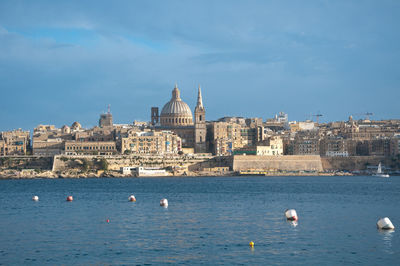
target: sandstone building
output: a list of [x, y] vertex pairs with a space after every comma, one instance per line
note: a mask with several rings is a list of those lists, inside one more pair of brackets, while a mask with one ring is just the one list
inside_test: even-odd
[[202, 99], [201, 90], [199, 86], [197, 104], [195, 110], [195, 120], [193, 120], [193, 116], [190, 107], [180, 98], [180, 91], [176, 84], [172, 92], [172, 97], [170, 101], [166, 103], [162, 109], [160, 114], [158, 114], [158, 107], [151, 107], [151, 121], [156, 131], [171, 131], [177, 134], [182, 139], [182, 148], [193, 148], [196, 153], [202, 153], [206, 152], [206, 133], [207, 131], [205, 117], [205, 110]]

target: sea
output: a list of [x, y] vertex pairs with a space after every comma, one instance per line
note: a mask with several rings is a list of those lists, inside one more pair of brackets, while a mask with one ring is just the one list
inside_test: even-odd
[[[116, 178], [68, 179], [14, 179], [0, 180], [0, 265], [351, 265], [400, 265], [400, 177], [381, 178], [369, 176], [289, 177], [257, 177]], [[397, 228], [393, 231], [379, 231], [375, 225], [381, 217], [388, 217]], [[285, 209], [296, 209], [299, 219], [297, 223], [286, 221], [284, 215]], [[163, 198], [168, 199], [168, 208], [160, 207], [159, 201]], [[128, 202], [129, 195], [135, 195], [137, 202]], [[37, 202], [31, 201], [34, 194], [41, 199]], [[65, 200], [70, 194], [74, 199], [71, 203]], [[252, 240], [254, 247], [248, 246]]]

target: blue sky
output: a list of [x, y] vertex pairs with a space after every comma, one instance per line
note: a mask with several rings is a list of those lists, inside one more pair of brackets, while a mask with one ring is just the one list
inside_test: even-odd
[[399, 100], [400, 96], [400, 1], [353, 1], [349, 0], [320, 1], [229, 1], [0, 1], [0, 89], [1, 95], [0, 130], [19, 128], [32, 130], [37, 124], [53, 124], [60, 126], [78, 121], [85, 127], [96, 126], [100, 114], [110, 105], [116, 123], [130, 123], [135, 120], [149, 120], [151, 106], [162, 107], [170, 98], [175, 81], [181, 90], [182, 99], [194, 108], [199, 83], [202, 87], [207, 119], [212, 120], [225, 116], [237, 116], [269, 118], [280, 111], [288, 112], [290, 120], [304, 120], [319, 112], [323, 114], [321, 121], [347, 120], [349, 114], [361, 119], [361, 113], [373, 112], [375, 119], [400, 118]]

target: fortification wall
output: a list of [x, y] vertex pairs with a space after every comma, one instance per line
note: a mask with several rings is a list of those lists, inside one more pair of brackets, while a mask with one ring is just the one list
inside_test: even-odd
[[393, 163], [392, 159], [390, 158], [378, 156], [352, 156], [348, 157], [321, 157], [323, 168], [327, 171], [333, 170], [348, 171], [359, 171], [366, 170], [368, 166], [377, 166], [381, 162], [386, 166], [390, 166], [393, 168], [397, 167]]
[[88, 167], [90, 169], [101, 169], [101, 161], [104, 160], [107, 162], [107, 169], [119, 171], [121, 167], [137, 167], [141, 166], [146, 167], [157, 167], [161, 168], [177, 166], [188, 167], [195, 164], [209, 160], [209, 156], [196, 157], [180, 156], [149, 156], [145, 155], [141, 156], [129, 155], [97, 156], [85, 155], [59, 155], [54, 157], [53, 171], [59, 172], [76, 168]]
[[232, 170], [233, 162], [233, 157], [231, 156], [216, 156], [216, 157], [206, 160], [192, 164], [187, 168], [191, 171], [203, 171], [205, 167], [206, 168], [223, 167], [229, 167], [230, 170]]
[[51, 170], [53, 163], [53, 157], [31, 156], [1, 156], [0, 159], [0, 169], [14, 169], [19, 170], [28, 169], [47, 170]]
[[315, 171], [322, 172], [323, 170], [321, 159], [320, 155], [301, 156], [295, 155], [273, 156], [267, 156], [245, 155], [235, 155], [233, 159], [233, 170], [236, 171], [257, 170], [270, 171], [275, 171], [279, 170], [286, 171]]

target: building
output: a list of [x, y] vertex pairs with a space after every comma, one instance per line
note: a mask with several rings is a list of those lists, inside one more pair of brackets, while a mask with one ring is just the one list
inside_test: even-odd
[[158, 115], [158, 107], [151, 107], [151, 123], [156, 131], [172, 131], [180, 137], [182, 141], [182, 148], [194, 148], [196, 152], [206, 152], [206, 131], [205, 110], [202, 99], [201, 89], [199, 86], [197, 104], [195, 110], [195, 120], [193, 120], [193, 116], [190, 107], [180, 98], [180, 91], [176, 84], [172, 92], [172, 98], [162, 108], [160, 115]]
[[117, 153], [116, 144], [116, 143], [112, 141], [100, 142], [90, 142], [70, 141], [66, 141], [65, 144], [64, 148], [65, 154], [70, 155], [110, 155], [115, 154]]
[[121, 147], [121, 152], [124, 154], [156, 154], [160, 155], [165, 154], [176, 154], [181, 151], [181, 138], [173, 132], [169, 131], [141, 131], [143, 132], [131, 131], [127, 137], [122, 138]]
[[80, 125], [77, 121], [70, 127], [64, 125], [61, 129], [57, 128], [53, 125], [40, 125], [35, 128], [33, 134], [33, 142], [32, 147], [34, 155], [49, 156], [60, 154], [64, 153], [65, 141], [73, 140], [74, 134], [71, 129], [72, 127], [75, 130], [80, 129]]
[[198, 153], [206, 153], [206, 135], [207, 131], [205, 117], [205, 109], [203, 105], [201, 91], [200, 85], [199, 87], [198, 92], [198, 97], [197, 104], [195, 108], [195, 141], [195, 152]]
[[257, 145], [256, 148], [256, 155], [269, 156], [274, 156], [283, 155], [283, 142], [282, 138], [278, 136], [273, 136], [275, 137], [270, 137], [267, 142], [267, 145], [263, 146], [261, 145]]
[[320, 138], [318, 132], [319, 131], [300, 131], [296, 133], [293, 144], [293, 154], [296, 155], [319, 155], [320, 153], [319, 149], [320, 147], [320, 142], [319, 144]]
[[336, 135], [330, 135], [321, 139], [320, 144], [320, 155], [322, 156], [335, 157], [345, 157], [349, 156], [349, 154], [347, 146], [347, 140], [340, 136]]
[[106, 114], [101, 114], [100, 117], [99, 122], [99, 126], [100, 128], [105, 127], [112, 127], [113, 125], [113, 118], [110, 109], [110, 105], [108, 105], [108, 110]]
[[15, 130], [3, 132], [0, 133], [0, 154], [1, 156], [10, 155], [26, 155], [28, 151], [29, 149], [30, 151], [30, 132], [28, 131], [24, 131], [20, 129]]
[[[242, 125], [234, 122], [226, 122], [218, 121], [216, 122], [211, 122], [207, 124], [207, 136], [208, 150], [216, 155], [230, 155], [236, 149], [241, 148], [244, 146], [241, 135], [241, 131]], [[231, 120], [224, 120], [227, 121], [233, 121]]]

